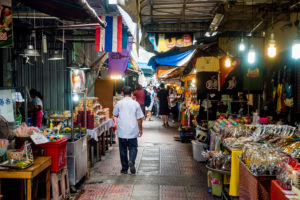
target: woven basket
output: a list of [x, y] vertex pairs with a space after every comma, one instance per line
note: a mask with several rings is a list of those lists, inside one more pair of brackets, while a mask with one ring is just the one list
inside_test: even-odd
[[11, 150], [7, 150], [6, 155], [7, 153], [7, 160], [13, 159], [14, 160], [23, 160], [23, 156], [24, 152], [22, 151], [16, 151], [13, 149], [9, 149]]

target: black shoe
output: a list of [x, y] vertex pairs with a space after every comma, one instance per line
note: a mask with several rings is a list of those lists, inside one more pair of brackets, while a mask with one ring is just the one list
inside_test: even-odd
[[121, 174], [128, 174], [128, 170], [121, 170]]
[[129, 165], [131, 174], [136, 174], [136, 169], [134, 165], [131, 161], [129, 161]]
[[166, 127], [170, 127], [168, 121], [166, 124]]

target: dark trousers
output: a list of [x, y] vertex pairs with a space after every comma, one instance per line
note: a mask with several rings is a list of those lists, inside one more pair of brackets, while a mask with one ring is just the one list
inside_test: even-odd
[[[138, 145], [137, 138], [131, 139], [129, 139], [119, 138], [119, 146], [120, 156], [122, 167], [122, 171], [127, 171], [129, 167], [128, 162], [130, 161], [134, 164], [137, 156], [138, 148], [137, 150]], [[128, 150], [129, 152], [129, 161], [128, 160]]]

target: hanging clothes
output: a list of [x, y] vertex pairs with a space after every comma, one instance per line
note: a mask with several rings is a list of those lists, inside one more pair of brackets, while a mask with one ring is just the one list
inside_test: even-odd
[[283, 84], [278, 84], [277, 91], [277, 103], [276, 112], [279, 113], [281, 112], [282, 106], [282, 96], [283, 88]]
[[282, 88], [282, 96], [281, 101], [282, 107], [281, 111], [284, 113], [286, 113], [286, 103], [285, 105], [286, 93], [284, 85]]

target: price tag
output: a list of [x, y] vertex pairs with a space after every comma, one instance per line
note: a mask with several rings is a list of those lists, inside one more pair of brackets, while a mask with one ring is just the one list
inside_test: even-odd
[[35, 144], [37, 145], [42, 144], [49, 142], [49, 141], [44, 135], [39, 133], [36, 133], [30, 136], [32, 140], [34, 143]]

